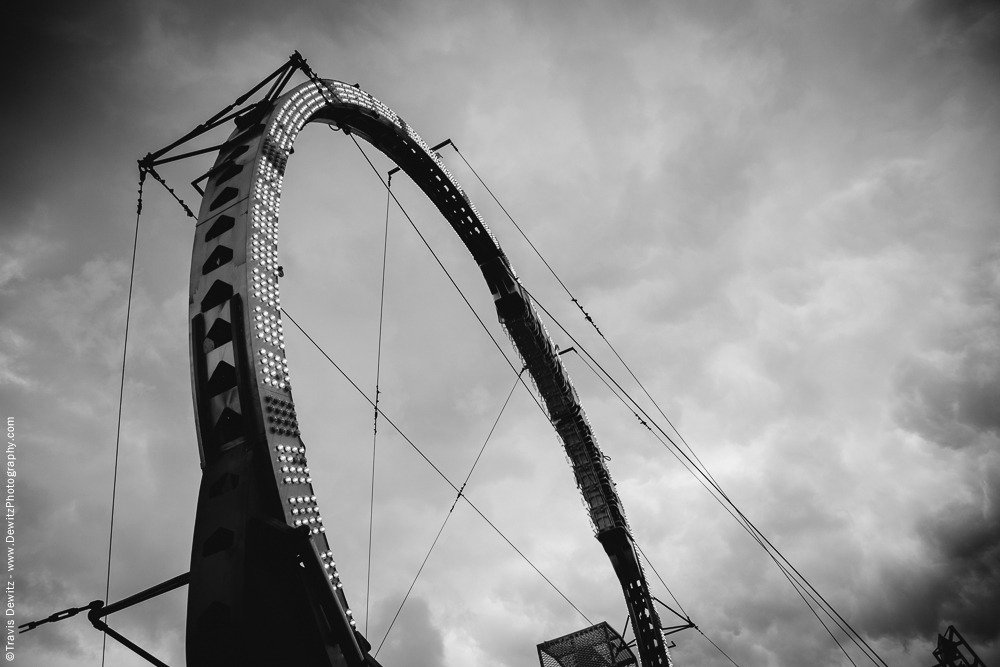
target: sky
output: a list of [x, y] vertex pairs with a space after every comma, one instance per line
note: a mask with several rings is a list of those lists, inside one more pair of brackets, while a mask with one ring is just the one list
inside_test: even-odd
[[[17, 4], [3, 23], [5, 153], [0, 184], [0, 402], [16, 439], [15, 599], [18, 624], [105, 597], [120, 385], [136, 211], [137, 159], [185, 134], [300, 50], [318, 75], [360, 85], [395, 110], [431, 145], [452, 138], [732, 499], [892, 667], [927, 666], [937, 633], [954, 623], [988, 665], [1000, 662], [1000, 10], [985, 0], [601, 2], [116, 2]], [[449, 520], [378, 656], [383, 665], [523, 667], [537, 663], [535, 645], [589, 624], [462, 501], [434, 472], [384, 420], [373, 438], [371, 407], [287, 321], [288, 354], [303, 434], [338, 566], [359, 625], [378, 646], [446, 515]], [[377, 357], [386, 193], [350, 139], [314, 124], [300, 135], [286, 173], [282, 215], [283, 306], [370, 397], [378, 363], [384, 413], [452, 480], [464, 480], [515, 382], [514, 374], [396, 206], [390, 205], [381, 358]], [[740, 666], [851, 665], [767, 556], [577, 357], [563, 357], [606, 455], [637, 541], [683, 609]], [[159, 183], [146, 181], [138, 236], [125, 368], [110, 580], [113, 601], [188, 570], [199, 472], [191, 396], [186, 321], [193, 225]], [[589, 619], [622, 629], [627, 611], [611, 567], [593, 534], [555, 434], [523, 386], [515, 389], [466, 488], [466, 495]], [[441, 155], [496, 234], [529, 291], [634, 397], [643, 394], [456, 152], [446, 147]], [[484, 282], [458, 239], [408, 178], [397, 175], [392, 190], [512, 361]], [[14, 665], [100, 665], [102, 636], [78, 616], [17, 636]], [[185, 592], [180, 590], [112, 617], [112, 625], [171, 665], [182, 665]], [[697, 632], [675, 634], [677, 666], [733, 664]], [[209, 156], [162, 167], [163, 178], [194, 209], [200, 200], [189, 184], [212, 164]], [[109, 641], [105, 665], [147, 664]], [[368, 542], [373, 442], [376, 462], [370, 579]], [[570, 336], [546, 316], [555, 343], [568, 348]], [[653, 595], [672, 601], [663, 584], [650, 574]], [[382, 175], [393, 165], [367, 147]], [[267, 625], [267, 591], [260, 592], [261, 623]]]

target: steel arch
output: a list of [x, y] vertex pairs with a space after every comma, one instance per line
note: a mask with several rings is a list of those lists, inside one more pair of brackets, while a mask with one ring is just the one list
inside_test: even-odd
[[[282, 177], [296, 136], [307, 122], [323, 122], [366, 139], [404, 170], [438, 208], [477, 262], [491, 291], [501, 321], [527, 367], [569, 457], [598, 539], [603, 545], [622, 584], [643, 665], [667, 665], [660, 622], [632, 541], [621, 503], [579, 399], [546, 330], [498, 242], [443, 162], [394, 111], [358, 87], [316, 78], [238, 118], [238, 128], [221, 149], [206, 186], [195, 235], [189, 296], [191, 369], [199, 447], [203, 473], [196, 512], [187, 615], [187, 657], [190, 666], [242, 664], [361, 664], [372, 661], [367, 641], [356, 631], [317, 506], [296, 417], [284, 351], [278, 288], [277, 237]], [[261, 642], [261, 636], [282, 636], [281, 642]]]

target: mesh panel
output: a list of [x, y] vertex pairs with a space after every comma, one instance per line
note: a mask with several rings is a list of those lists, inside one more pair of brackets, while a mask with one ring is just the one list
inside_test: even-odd
[[541, 667], [638, 667], [637, 659], [621, 637], [605, 622], [587, 628], [537, 645]]

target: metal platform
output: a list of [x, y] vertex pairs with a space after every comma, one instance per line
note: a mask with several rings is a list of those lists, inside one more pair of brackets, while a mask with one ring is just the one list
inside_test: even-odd
[[538, 654], [541, 667], [638, 667], [638, 662], [634, 654], [620, 635], [604, 621], [593, 626], [537, 645]]

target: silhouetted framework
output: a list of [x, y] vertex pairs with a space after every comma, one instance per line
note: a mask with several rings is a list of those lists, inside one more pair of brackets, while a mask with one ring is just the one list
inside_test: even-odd
[[933, 667], [986, 667], [983, 662], [954, 626], [949, 626], [944, 635], [938, 635], [938, 643], [932, 654], [939, 662]]
[[266, 100], [236, 119], [238, 128], [223, 146], [206, 183], [195, 235], [190, 287], [190, 342], [193, 384], [203, 476], [196, 513], [187, 620], [187, 656], [190, 667], [234, 665], [359, 665], [372, 661], [368, 644], [355, 628], [313, 490], [304, 445], [300, 436], [285, 356], [278, 284], [277, 231], [283, 173], [297, 134], [307, 122], [321, 122], [363, 138], [391, 158], [418, 185], [449, 222], [480, 267], [495, 300], [497, 311], [542, 397], [550, 419], [562, 439], [599, 540], [610, 557], [623, 588], [643, 666], [668, 665], [661, 628], [617, 493], [578, 397], [548, 335], [503, 251], [471, 202], [434, 151], [392, 110], [358, 87], [335, 81], [314, 79], [271, 102]]
[[637, 660], [622, 638], [605, 621], [588, 628], [537, 645], [540, 667], [637, 667]]

